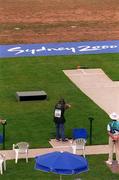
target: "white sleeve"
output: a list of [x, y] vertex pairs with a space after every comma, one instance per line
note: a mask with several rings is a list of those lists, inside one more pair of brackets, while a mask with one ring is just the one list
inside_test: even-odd
[[108, 123], [107, 127], [107, 131], [111, 131], [110, 125]]

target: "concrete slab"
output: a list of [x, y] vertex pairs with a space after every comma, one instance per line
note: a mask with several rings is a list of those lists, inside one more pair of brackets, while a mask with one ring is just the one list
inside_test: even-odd
[[117, 81], [113, 81], [101, 70], [103, 69], [78, 69], [76, 70], [64, 70], [65, 75], [83, 92], [93, 101], [108, 114], [115, 112], [119, 114], [119, 82]]
[[112, 165], [105, 164], [107, 165], [107, 166], [110, 170], [111, 171], [113, 172], [111, 173], [118, 173], [119, 175], [119, 166], [116, 161], [113, 161]]

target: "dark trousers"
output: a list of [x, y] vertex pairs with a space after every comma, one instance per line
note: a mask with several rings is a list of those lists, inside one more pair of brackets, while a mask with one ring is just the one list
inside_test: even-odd
[[59, 140], [61, 138], [63, 141], [65, 138], [64, 126], [63, 122], [62, 124], [56, 124], [56, 139]]

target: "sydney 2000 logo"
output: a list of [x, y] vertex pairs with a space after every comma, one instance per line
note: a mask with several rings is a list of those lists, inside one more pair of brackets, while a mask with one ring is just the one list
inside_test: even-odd
[[44, 52], [46, 55], [47, 53], [50, 54], [48, 53], [53, 54], [63, 54], [67, 53], [65, 54], [73, 53], [71, 54], [75, 53], [78, 54], [76, 53], [81, 54], [78, 52], [89, 52], [89, 51], [91, 52], [109, 49], [112, 49], [117, 48], [117, 45], [108, 45], [98, 46], [94, 46], [82, 45], [84, 46], [70, 47], [62, 47], [64, 46], [59, 47], [55, 48], [57, 47], [48, 47], [42, 46], [39, 48], [40, 47], [34, 48], [27, 48], [20, 46], [18, 46], [8, 49], [8, 53], [9, 52], [15, 53], [16, 56], [18, 54], [29, 53], [33, 55], [38, 54], [40, 55], [41, 53], [43, 56]]

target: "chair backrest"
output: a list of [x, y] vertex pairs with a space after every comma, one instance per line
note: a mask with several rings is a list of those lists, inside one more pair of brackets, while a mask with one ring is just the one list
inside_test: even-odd
[[23, 151], [28, 149], [29, 147], [29, 143], [25, 142], [20, 142], [18, 143], [13, 145], [13, 149], [19, 148], [18, 149]]
[[73, 131], [73, 138], [74, 140], [80, 138], [87, 139], [88, 137], [88, 133], [86, 129], [84, 128], [74, 128]]
[[75, 139], [73, 142], [73, 145], [77, 146], [76, 147], [76, 149], [84, 149], [85, 148], [86, 140], [83, 138], [77, 138], [79, 139]]
[[26, 142], [20, 142], [16, 144], [19, 148], [20, 149], [27, 149], [29, 146], [30, 145]]

